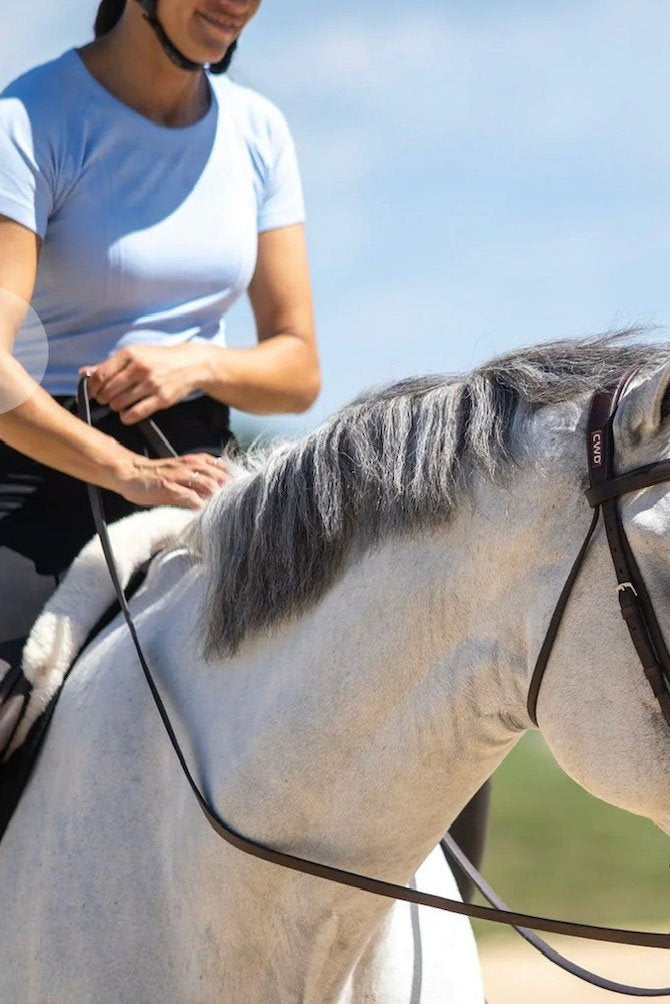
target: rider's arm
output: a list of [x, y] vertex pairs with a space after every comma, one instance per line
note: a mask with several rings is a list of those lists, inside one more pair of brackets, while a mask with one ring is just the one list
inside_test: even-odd
[[313, 403], [320, 389], [320, 376], [304, 225], [298, 224], [260, 232], [257, 265], [248, 293], [255, 317], [258, 345], [243, 350], [204, 344], [202, 357], [203, 375], [200, 384], [206, 393], [243, 411], [259, 414], [305, 410]]
[[37, 461], [74, 477], [115, 491], [141, 504], [199, 505], [199, 497], [186, 486], [195, 469], [204, 474], [197, 486], [204, 482], [212, 490], [221, 480], [219, 473], [211, 469], [210, 458], [154, 462], [135, 454], [104, 433], [87, 425], [60, 406], [29, 374], [12, 354], [13, 345], [33, 293], [41, 244], [40, 238], [29, 229], [0, 215], [0, 438], [10, 446]]
[[119, 478], [132, 463], [134, 455], [109, 436], [88, 427], [64, 409], [45, 391], [41, 388], [12, 354], [15, 337], [27, 311], [33, 292], [41, 244], [40, 238], [26, 227], [0, 216], [0, 438], [20, 452], [44, 464], [80, 479], [87, 480], [104, 487], [114, 488]]

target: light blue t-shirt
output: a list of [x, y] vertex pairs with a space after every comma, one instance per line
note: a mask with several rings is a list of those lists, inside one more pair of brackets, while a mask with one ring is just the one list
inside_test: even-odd
[[80, 366], [99, 362], [124, 346], [145, 342], [168, 345], [194, 339], [225, 344], [224, 314], [247, 288], [255, 270], [258, 233], [304, 221], [303, 195], [294, 145], [283, 114], [263, 96], [224, 77], [208, 76], [212, 100], [206, 116], [186, 128], [161, 127], [119, 101], [92, 76], [74, 48], [56, 59], [33, 69], [8, 86], [0, 97], [0, 213], [32, 229], [43, 241], [32, 305], [47, 333], [50, 359], [42, 385], [52, 394], [74, 394]]

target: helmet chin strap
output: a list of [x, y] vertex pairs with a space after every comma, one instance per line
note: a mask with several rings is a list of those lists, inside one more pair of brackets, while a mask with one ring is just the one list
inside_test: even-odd
[[157, 17], [157, 0], [137, 0], [144, 12], [143, 17], [150, 25], [154, 31], [164, 51], [173, 63], [184, 70], [193, 72], [202, 70], [207, 64], [198, 63], [191, 60], [181, 53], [168, 37]]

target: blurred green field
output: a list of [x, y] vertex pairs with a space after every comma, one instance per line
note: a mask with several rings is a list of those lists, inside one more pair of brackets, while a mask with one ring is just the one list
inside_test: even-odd
[[[530, 733], [519, 743], [494, 776], [491, 826], [484, 868], [486, 877], [511, 908], [571, 920], [618, 926], [670, 927], [670, 839], [648, 821], [616, 809], [586, 794], [559, 769], [537, 733]], [[478, 938], [517, 935], [499, 925], [480, 922], [475, 925]]]

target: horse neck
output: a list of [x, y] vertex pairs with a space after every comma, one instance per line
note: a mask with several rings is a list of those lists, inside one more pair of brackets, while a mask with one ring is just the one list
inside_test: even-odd
[[[353, 565], [326, 598], [296, 624], [277, 630], [270, 642], [248, 644], [241, 658], [221, 668], [223, 674], [253, 674], [253, 683], [246, 686], [255, 692], [253, 738], [237, 766], [248, 763], [248, 779], [257, 778], [259, 764], [280, 763], [285, 786], [295, 776], [301, 804], [309, 793], [307, 816], [315, 823], [315, 834], [332, 831], [338, 817], [351, 852], [352, 824], [361, 822], [356, 813], [366, 805], [393, 821], [409, 803], [417, 813], [417, 796], [425, 795], [425, 812], [435, 820], [424, 836], [429, 842], [457, 812], [498, 761], [498, 743], [510, 734], [502, 721], [491, 727], [496, 702], [505, 704], [502, 681], [491, 688], [490, 669], [511, 670], [509, 651], [490, 635], [493, 613], [513, 572], [508, 566], [503, 577], [485, 561], [484, 574], [477, 574], [470, 550], [474, 542], [455, 528], [447, 535], [463, 543], [446, 548], [444, 532], [390, 543]], [[301, 814], [279, 810], [291, 841], [305, 830]], [[373, 846], [376, 860], [383, 829], [361, 837], [355, 860]], [[332, 804], [323, 806], [323, 790], [333, 793]], [[268, 798], [261, 798], [263, 816], [267, 815]], [[266, 796], [270, 796], [275, 781], [268, 779]], [[393, 853], [397, 853], [397, 832], [391, 839]], [[346, 802], [352, 807], [343, 815], [342, 807]]]
[[[512, 706], [520, 718], [525, 695], [527, 661], [523, 612], [529, 600], [522, 585], [533, 543], [528, 527], [512, 522], [507, 495], [485, 485], [475, 507], [464, 504], [445, 528], [392, 540], [355, 561], [325, 597], [297, 621], [276, 628], [270, 637], [248, 639], [237, 657], [209, 666], [193, 666], [193, 651], [174, 644], [175, 634], [165, 635], [159, 662], [174, 660], [192, 667], [178, 704], [193, 709], [188, 731], [201, 737], [197, 754], [207, 786], [222, 814], [235, 828], [263, 842], [346, 868], [406, 883], [458, 813], [522, 733], [510, 722]], [[383, 908], [370, 897], [361, 913], [361, 894], [320, 884], [319, 915], [335, 897], [339, 914], [352, 909], [366, 929]], [[274, 904], [281, 900], [283, 882], [289, 891], [294, 878], [276, 868], [270, 877]], [[192, 621], [193, 611], [179, 602], [165, 622]], [[172, 683], [178, 691], [186, 677], [176, 667]]]
[[[352, 560], [335, 585], [307, 612], [267, 633], [246, 639], [236, 657], [209, 664], [194, 659], [193, 627], [206, 585], [197, 566], [179, 589], [166, 593], [154, 658], [174, 695], [205, 787], [218, 810], [232, 827], [263, 843], [350, 870], [406, 883], [468, 800], [529, 726], [525, 705], [532, 664], [564, 574], [555, 561], [560, 548], [568, 561], [581, 530], [575, 510], [563, 508], [570, 496], [578, 499], [570, 459], [560, 483], [541, 478], [532, 464], [521, 464], [503, 486], [481, 477], [471, 479], [470, 490], [444, 526], [391, 539]], [[237, 854], [226, 876], [226, 900], [245, 910], [250, 896], [271, 905], [271, 919], [254, 916], [253, 936], [257, 949], [272, 958], [274, 942], [289, 937], [298, 960], [324, 948], [315, 964], [324, 988], [341, 986], [367, 943], [378, 936], [388, 903], [345, 888], [310, 880]], [[557, 444], [546, 444], [538, 435], [539, 456], [555, 454]], [[298, 966], [287, 979], [300, 983], [307, 969]], [[218, 872], [220, 852], [212, 849], [211, 874]], [[222, 936], [234, 942], [234, 926]]]
[[[209, 734], [222, 737], [212, 774], [232, 796], [239, 790], [242, 814], [251, 823], [293, 842], [306, 832], [303, 815], [314, 821], [314, 838], [339, 822], [343, 836], [334, 843], [351, 857], [352, 866], [385, 859], [384, 846], [397, 859], [397, 832], [390, 847], [381, 827], [356, 841], [355, 814], [360, 798], [376, 813], [375, 819], [393, 819], [411, 802], [417, 825], [408, 827], [408, 845], [430, 847], [529, 725], [526, 707], [531, 662], [538, 650], [562, 580], [581, 535], [582, 500], [575, 488], [576, 436], [583, 406], [568, 404], [542, 410], [524, 429], [526, 455], [502, 485], [476, 472], [470, 479], [470, 490], [444, 525], [390, 538], [351, 559], [336, 584], [306, 612], [263, 635], [246, 639], [235, 658], [222, 660], [202, 677], [201, 701], [217, 724]], [[275, 779], [267, 764], [280, 763], [289, 804], [272, 797]], [[552, 457], [552, 480], [543, 475], [533, 457]], [[249, 783], [259, 791], [257, 814], [248, 795]], [[306, 812], [288, 810], [291, 801], [309, 806]], [[332, 793], [333, 809], [322, 797], [324, 790]], [[566, 562], [555, 562], [561, 551]]]

